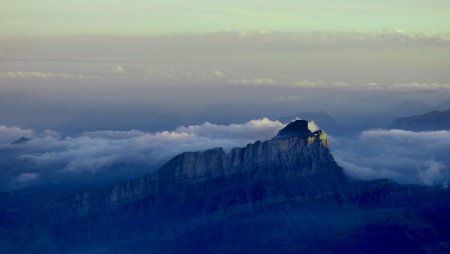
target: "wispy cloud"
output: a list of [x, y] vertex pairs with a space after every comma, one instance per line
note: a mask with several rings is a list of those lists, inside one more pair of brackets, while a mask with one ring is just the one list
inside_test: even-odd
[[232, 80], [229, 82], [235, 84], [248, 85], [270, 85], [275, 83], [275, 80], [272, 78], [242, 78], [244, 79], [236, 80]]
[[375, 82], [363, 83], [351, 83], [338, 81], [336, 82], [331, 82], [307, 80], [291, 80], [285, 77], [281, 78], [265, 77], [267, 78], [246, 78], [238, 80], [232, 80], [228, 83], [243, 85], [259, 85], [274, 86], [291, 87], [311, 89], [326, 89], [349, 90], [388, 91], [411, 91], [434, 90], [450, 90], [450, 84], [446, 83], [422, 83], [418, 82], [398, 83], [379, 83]]
[[85, 77], [84, 75], [80, 74], [73, 74], [58, 72], [59, 73], [52, 72], [30, 71], [8, 71], [10, 72], [6, 72], [0, 73], [0, 81], [1, 79], [8, 80], [17, 80], [24, 79], [28, 80], [45, 79], [45, 80], [52, 79], [84, 79]]
[[114, 67], [110, 70], [114, 73], [120, 73], [124, 72], [124, 68], [120, 65], [118, 65]]
[[[449, 35], [430, 33], [413, 33], [400, 30], [382, 30], [373, 32], [340, 32], [326, 31], [304, 32], [254, 32], [250, 31], [209, 33], [205, 34], [177, 34], [146, 36], [80, 36], [49, 38], [16, 39], [0, 40], [0, 51], [3, 52], [2, 61], [7, 63], [0, 73], [0, 82], [7, 80], [42, 80], [99, 79], [101, 83], [106, 79], [121, 81], [131, 80], [156, 83], [161, 82], [207, 84], [254, 85], [264, 85], [268, 86], [283, 85], [301, 88], [326, 88], [330, 87], [342, 89], [393, 89], [397, 90], [448, 89], [448, 59], [444, 57], [448, 52], [450, 45]], [[390, 68], [386, 68], [386, 63], [390, 63]]]

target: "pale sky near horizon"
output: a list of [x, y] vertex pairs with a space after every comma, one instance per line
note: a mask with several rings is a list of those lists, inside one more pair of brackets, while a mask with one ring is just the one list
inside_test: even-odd
[[47, 0], [34, 1], [16, 0], [0, 0], [0, 37], [29, 36], [61, 36], [87, 34], [137, 35], [177, 33], [205, 33], [228, 30], [237, 31], [374, 31], [382, 29], [397, 29], [417, 33], [431, 32], [445, 34], [450, 33], [450, 1], [444, 0], [338, 0], [308, 0], [304, 1], [282, 0], [275, 1], [263, 0], [224, 1], [210, 0], [185, 1], [181, 0], [155, 0], [151, 1], [139, 0], [130, 1], [108, 0], [67, 0], [63, 1]]
[[[0, 0], [0, 104], [8, 105], [0, 109], [1, 124], [20, 126], [82, 131], [92, 122], [87, 112], [104, 107], [101, 115], [110, 115], [101, 127], [105, 129], [144, 128], [166, 120], [148, 120], [132, 124], [127, 116], [116, 125], [115, 112], [133, 112], [137, 120], [147, 113], [140, 109], [153, 109], [155, 114], [174, 112], [175, 119], [228, 122], [245, 120], [262, 116], [278, 117], [304, 110], [323, 110], [343, 118], [361, 114], [375, 113], [403, 101], [417, 101], [435, 106], [450, 98], [450, 0], [298, 0], [240, 0], [219, 1], [215, 0], [131, 0], [127, 1], [109, 0]], [[67, 125], [61, 126], [57, 110], [68, 110], [75, 120]], [[95, 129], [101, 125], [95, 121]]]

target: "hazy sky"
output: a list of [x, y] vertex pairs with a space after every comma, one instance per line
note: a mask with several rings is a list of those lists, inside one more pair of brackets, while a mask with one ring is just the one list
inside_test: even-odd
[[318, 30], [337, 31], [373, 31], [387, 28], [405, 30], [411, 32], [427, 32], [450, 33], [450, 1], [446, 0], [309, 0], [298, 1], [290, 0], [242, 0], [238, 1], [198, 0], [187, 1], [183, 0], [135, 0], [131, 1], [115, 0], [41, 0], [37, 1], [15, 0], [0, 0], [0, 36], [5, 37], [21, 35], [34, 36], [87, 34], [139, 35], [175, 33], [196, 33], [213, 32], [226, 30], [241, 31], [314, 31]]
[[[450, 1], [437, 0], [419, 1], [389, 0], [293, 1], [219, 1], [213, 0], [175, 1], [58, 0], [0, 0], [0, 124], [39, 129], [49, 128], [68, 133], [90, 130], [121, 129], [161, 130], [208, 120], [220, 123], [239, 122], [267, 116], [275, 119], [292, 115], [298, 112], [323, 110], [337, 118], [349, 118], [358, 123], [376, 119], [381, 113], [390, 115], [376, 126], [384, 126], [394, 117], [446, 107], [450, 92]], [[412, 110], [400, 111], [396, 106], [406, 101], [414, 101]]]
[[[190, 35], [140, 36], [73, 36], [53, 38], [17, 39], [0, 40], [0, 124], [39, 129], [49, 128], [68, 133], [105, 129], [122, 130], [136, 129], [145, 130], [159, 130], [170, 129], [180, 125], [212, 121], [218, 123], [242, 122], [261, 117], [281, 118], [301, 112], [323, 110], [335, 117], [361, 125], [365, 125], [376, 120], [377, 124], [370, 127], [385, 127], [393, 118], [438, 109], [447, 109], [448, 102], [439, 105], [450, 98], [450, 40], [444, 37], [395, 31], [365, 33], [334, 33], [330, 32], [312, 33], [238, 33], [226, 32]], [[414, 101], [413, 106], [396, 107], [406, 101]]]

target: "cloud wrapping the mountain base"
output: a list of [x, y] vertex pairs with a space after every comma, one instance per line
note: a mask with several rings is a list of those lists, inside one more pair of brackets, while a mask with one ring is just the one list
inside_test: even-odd
[[45, 153], [38, 153], [22, 155], [22, 157], [33, 161], [40, 165], [64, 163], [63, 171], [77, 172], [82, 171], [90, 171], [95, 172], [118, 162], [131, 162], [151, 166], [157, 166], [177, 154], [187, 151], [199, 151], [216, 147], [223, 147], [227, 149], [238, 146], [243, 146], [256, 140], [271, 139], [285, 124], [264, 118], [257, 120], [252, 120], [243, 124], [220, 125], [208, 123], [178, 128], [172, 132], [167, 131], [154, 133], [148, 133], [135, 130], [125, 131], [105, 131], [87, 132], [78, 137], [61, 139], [49, 137], [41, 138], [31, 141], [29, 145], [33, 151], [43, 150]]
[[[0, 126], [0, 169], [0, 189], [13, 186], [20, 187], [35, 183], [59, 182], [63, 179], [69, 181], [75, 177], [84, 176], [100, 181], [114, 175], [121, 179], [153, 171], [177, 154], [188, 151], [199, 151], [222, 146], [225, 150], [235, 147], [242, 147], [257, 140], [266, 140], [272, 138], [285, 124], [265, 118], [241, 124], [220, 125], [207, 122], [200, 125], [185, 126], [179, 127], [173, 131], [150, 133], [137, 130], [123, 131], [111, 131], [113, 130], [87, 132], [75, 137], [61, 137], [57, 132], [51, 131], [37, 132], [32, 130], [15, 127]], [[342, 166], [348, 175], [360, 179], [369, 179], [388, 178], [404, 183], [414, 183], [430, 185], [448, 185], [450, 177], [449, 171], [450, 131], [418, 132], [395, 130], [371, 130], [362, 132], [356, 140], [329, 137], [333, 154], [338, 164]], [[32, 139], [27, 142], [15, 145], [9, 143], [23, 136]], [[319, 128], [311, 121], [308, 127], [312, 129]]]
[[278, 121], [273, 121], [267, 118], [262, 118], [264, 119], [252, 120], [243, 124], [238, 124], [222, 125], [214, 124], [207, 122], [201, 125], [194, 125], [186, 127], [180, 127], [176, 129], [176, 132], [193, 134], [197, 136], [202, 136], [214, 138], [246, 139], [260, 140], [264, 140], [269, 139], [276, 135], [276, 133], [284, 127], [284, 124]]
[[[0, 151], [0, 156], [9, 156], [13, 154], [18, 165], [23, 165], [24, 169], [16, 170], [13, 183], [22, 185], [37, 180], [44, 182], [48, 179], [59, 179], [82, 174], [107, 176], [114, 167], [119, 165], [121, 172], [114, 172], [128, 177], [134, 174], [150, 172], [160, 166], [172, 157], [180, 153], [188, 151], [199, 151], [217, 147], [228, 149], [235, 147], [241, 147], [257, 140], [264, 140], [272, 138], [278, 131], [284, 127], [283, 123], [264, 118], [241, 124], [220, 125], [207, 122], [201, 125], [185, 126], [180, 127], [173, 131], [167, 131], [151, 133], [136, 130], [124, 131], [104, 131], [86, 132], [79, 136], [61, 138], [56, 132], [48, 131], [40, 133], [16, 127], [0, 126], [0, 132], [9, 134], [2, 140], [3, 147]], [[9, 143], [22, 136], [32, 139], [24, 144], [13, 145]], [[121, 168], [132, 168], [134, 172], [127, 172]]]
[[431, 185], [440, 185], [447, 186], [450, 180], [450, 159], [447, 152], [450, 151], [450, 131], [440, 131], [418, 132], [399, 130], [371, 130], [362, 132], [358, 139], [354, 140], [348, 140], [331, 138], [332, 152], [336, 160], [345, 170], [347, 174], [355, 178], [366, 179], [389, 178], [404, 183], [411, 183]]

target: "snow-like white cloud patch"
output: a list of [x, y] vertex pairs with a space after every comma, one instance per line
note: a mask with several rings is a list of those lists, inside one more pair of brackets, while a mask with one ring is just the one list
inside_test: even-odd
[[263, 119], [252, 120], [246, 123], [242, 124], [238, 124], [222, 125], [214, 124], [207, 122], [200, 125], [194, 125], [186, 127], [180, 127], [176, 129], [176, 132], [194, 134], [198, 136], [202, 136], [214, 138], [245, 139], [262, 140], [269, 139], [277, 134], [276, 133], [284, 127], [284, 124], [278, 121], [273, 121], [267, 118], [261, 118]]

